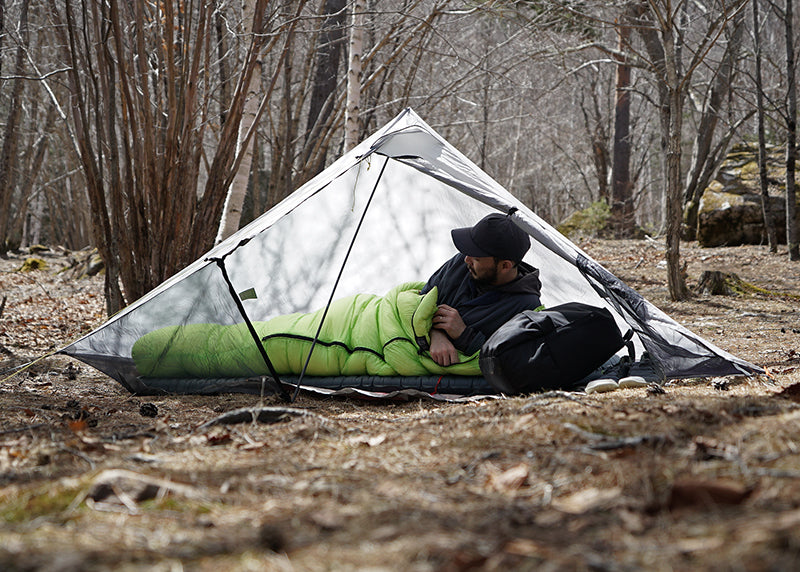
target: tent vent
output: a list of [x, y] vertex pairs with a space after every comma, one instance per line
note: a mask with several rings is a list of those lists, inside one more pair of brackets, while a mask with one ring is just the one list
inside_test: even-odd
[[257, 299], [257, 295], [255, 289], [256, 288], [250, 288], [243, 291], [238, 294], [239, 297], [242, 301], [246, 300]]

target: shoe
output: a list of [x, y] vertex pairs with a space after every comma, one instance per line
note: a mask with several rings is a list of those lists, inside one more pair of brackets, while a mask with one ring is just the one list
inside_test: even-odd
[[650, 358], [649, 354], [646, 351], [642, 356], [640, 360], [632, 364], [627, 374], [627, 376], [644, 378], [643, 379], [648, 382], [654, 382], [661, 383], [664, 379], [663, 373], [661, 373], [659, 367], [657, 370], [656, 366]]
[[585, 393], [589, 394], [596, 393], [603, 393], [613, 391], [619, 389], [620, 386], [615, 379], [605, 378], [597, 379], [590, 382], [586, 385]]
[[644, 387], [648, 385], [648, 383], [643, 377], [639, 376], [628, 376], [620, 379], [619, 383], [619, 387], [623, 389]]

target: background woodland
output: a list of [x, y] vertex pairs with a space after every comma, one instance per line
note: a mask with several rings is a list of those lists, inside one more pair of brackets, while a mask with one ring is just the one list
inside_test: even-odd
[[105, 262], [106, 311], [111, 314], [154, 287], [314, 176], [345, 151], [407, 106], [547, 221], [557, 224], [576, 210], [607, 204], [611, 233], [618, 238], [645, 232], [666, 237], [669, 292], [674, 301], [689, 295], [681, 271], [680, 240], [691, 237], [699, 199], [731, 145], [741, 142], [785, 148], [788, 251], [792, 261], [800, 258], [795, 220], [794, 166], [796, 161], [795, 20], [791, 1], [745, 0], [599, 2], [563, 0], [498, 1], [434, 0], [196, 0], [153, 2], [142, 0], [0, 0], [0, 254], [37, 243], [60, 244], [71, 250], [95, 245]]

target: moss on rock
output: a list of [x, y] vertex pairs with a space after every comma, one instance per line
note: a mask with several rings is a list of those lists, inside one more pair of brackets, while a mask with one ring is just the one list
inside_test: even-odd
[[587, 208], [575, 212], [568, 216], [562, 223], [558, 225], [557, 230], [569, 238], [573, 238], [581, 236], [602, 236], [608, 229], [611, 214], [609, 206], [605, 200], [592, 202]]
[[20, 272], [28, 272], [38, 270], [43, 270], [47, 268], [47, 264], [46, 261], [40, 258], [28, 257], [19, 269]]

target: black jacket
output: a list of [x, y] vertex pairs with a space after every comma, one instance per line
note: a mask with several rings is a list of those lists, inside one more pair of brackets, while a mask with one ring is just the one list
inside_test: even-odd
[[478, 351], [489, 336], [502, 325], [519, 312], [539, 307], [541, 286], [538, 270], [523, 262], [518, 265], [519, 277], [511, 282], [500, 287], [488, 289], [480, 287], [471, 276], [464, 260], [464, 255], [459, 253], [442, 265], [430, 278], [422, 290], [423, 295], [434, 286], [438, 286], [438, 303], [448, 305], [458, 310], [467, 328], [457, 339], [452, 340], [455, 347], [465, 355], [470, 355]]

